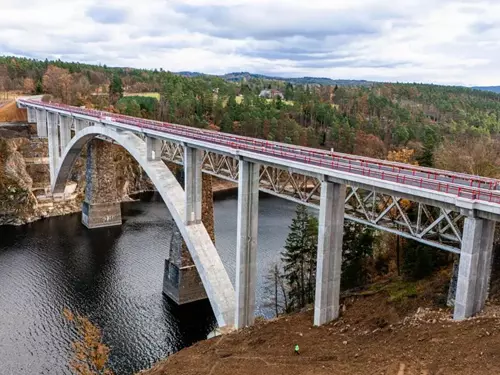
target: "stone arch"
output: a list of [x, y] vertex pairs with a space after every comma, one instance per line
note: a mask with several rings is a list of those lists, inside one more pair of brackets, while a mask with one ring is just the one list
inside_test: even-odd
[[220, 327], [234, 325], [235, 291], [213, 243], [203, 223], [187, 225], [183, 221], [185, 209], [184, 191], [173, 174], [162, 160], [148, 160], [147, 156], [146, 143], [134, 133], [127, 131], [118, 131], [112, 128], [99, 125], [93, 125], [85, 128], [77, 133], [71, 140], [64, 151], [58, 163], [52, 188], [54, 193], [62, 193], [73, 166], [83, 147], [92, 139], [96, 137], [105, 137], [115, 142], [126, 149], [142, 167], [152, 181], [165, 203], [182, 235], [197, 269], [217, 320]]

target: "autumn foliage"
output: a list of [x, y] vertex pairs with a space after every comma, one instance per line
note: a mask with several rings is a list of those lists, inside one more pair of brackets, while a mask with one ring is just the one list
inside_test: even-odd
[[102, 331], [87, 318], [77, 314], [73, 314], [70, 310], [66, 309], [62, 312], [65, 318], [75, 328], [78, 338], [76, 341], [72, 343], [73, 357], [70, 363], [70, 367], [75, 375], [114, 375], [113, 371], [108, 368], [109, 353], [110, 349], [102, 341]]

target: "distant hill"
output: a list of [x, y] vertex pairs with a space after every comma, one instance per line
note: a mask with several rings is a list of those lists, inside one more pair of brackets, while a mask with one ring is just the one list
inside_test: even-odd
[[[271, 76], [246, 72], [233, 72], [217, 76], [231, 82], [238, 82], [244, 79], [255, 79], [272, 80], [288, 82], [295, 84], [303, 85], [307, 84], [312, 85], [323, 85], [356, 86], [369, 86], [377, 82], [362, 80], [350, 80], [342, 79], [336, 80], [323, 77], [301, 77], [295, 78]], [[209, 76], [206, 74], [197, 72], [183, 71], [176, 74], [188, 77]]]
[[500, 93], [500, 86], [485, 86], [479, 87], [480, 86], [471, 88], [484, 91], [489, 91], [497, 93]]

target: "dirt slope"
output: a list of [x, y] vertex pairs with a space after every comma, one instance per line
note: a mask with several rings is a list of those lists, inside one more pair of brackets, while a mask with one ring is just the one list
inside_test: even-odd
[[10, 102], [3, 104], [5, 105], [0, 105], [0, 122], [27, 122], [27, 114], [26, 110], [18, 109], [15, 100]]
[[[312, 311], [302, 313], [268, 322], [259, 322], [255, 327], [199, 343], [172, 356], [144, 373], [148, 375], [191, 375], [195, 374], [244, 375], [334, 374], [427, 375], [443, 375], [500, 374], [500, 307], [491, 305], [481, 317], [458, 323], [451, 320], [449, 310], [422, 308], [403, 318], [398, 311], [384, 296], [376, 295], [348, 301], [344, 316], [335, 323], [322, 327], [312, 327]], [[300, 344], [300, 355], [294, 355], [293, 348], [295, 344]]]

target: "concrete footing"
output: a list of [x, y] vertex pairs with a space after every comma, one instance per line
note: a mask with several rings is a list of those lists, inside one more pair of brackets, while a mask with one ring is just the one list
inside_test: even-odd
[[183, 243], [182, 237], [179, 230], [175, 228], [170, 244], [170, 250], [169, 259], [165, 260], [163, 287], [163, 293], [177, 304], [181, 305], [201, 300], [206, 299], [207, 295], [201, 279], [196, 268], [191, 259], [188, 252]]
[[120, 203], [100, 203], [94, 204], [84, 201], [82, 207], [82, 224], [86, 226], [89, 229], [101, 228], [103, 227], [118, 226], [122, 224], [121, 208]]
[[[165, 263], [163, 292], [178, 305], [186, 304], [208, 298], [199, 273], [177, 227], [175, 227], [171, 240], [169, 256]], [[190, 209], [192, 214], [185, 217], [184, 224], [189, 227], [203, 224], [214, 242], [213, 196], [211, 180], [211, 176], [201, 174], [201, 155], [189, 147], [185, 147], [185, 165], [184, 169], [188, 173], [178, 173], [176, 178], [185, 188], [184, 194], [186, 209], [186, 214]]]
[[346, 191], [346, 186], [339, 184], [323, 181], [321, 187], [321, 191], [319, 219], [316, 285], [314, 315], [314, 325], [322, 325], [337, 318], [339, 314], [340, 285], [341, 277], [342, 249], [344, 218], [344, 211]]

